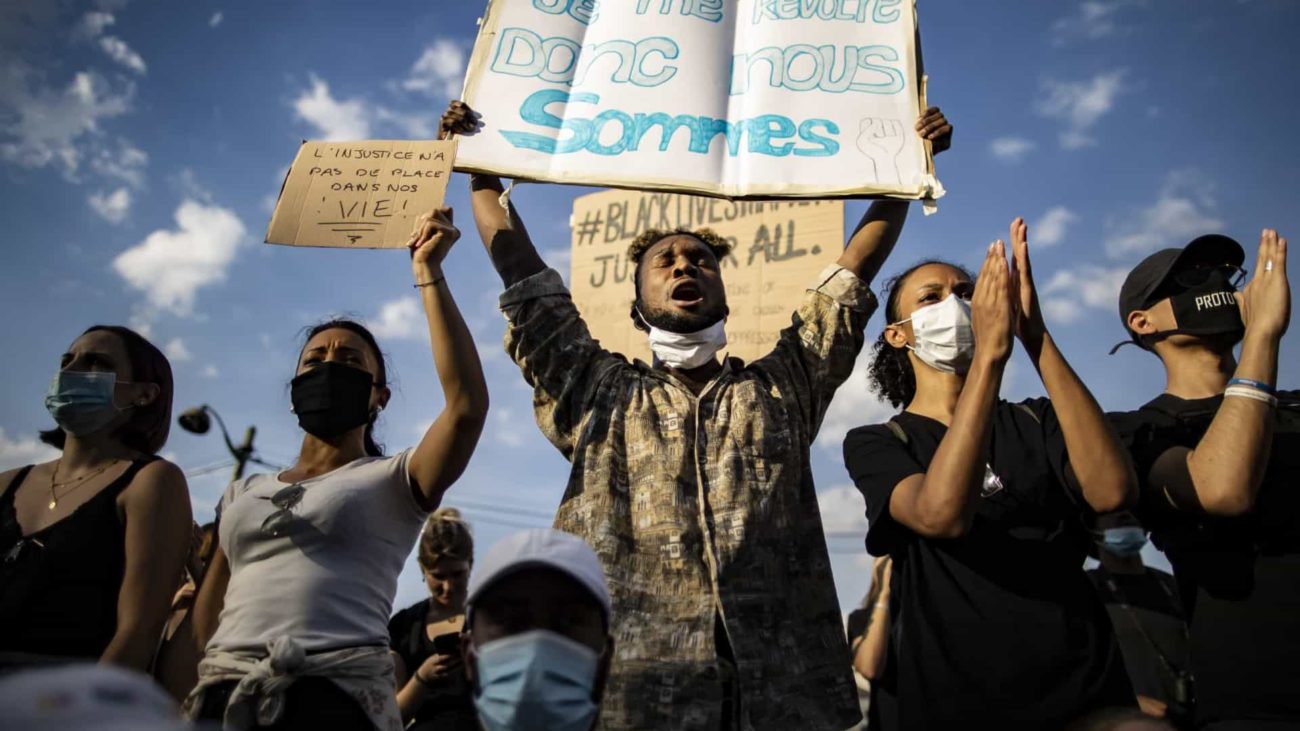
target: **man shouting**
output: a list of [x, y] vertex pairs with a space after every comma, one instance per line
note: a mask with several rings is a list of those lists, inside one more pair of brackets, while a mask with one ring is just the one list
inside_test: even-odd
[[[590, 335], [560, 277], [541, 260], [514, 208], [502, 207], [500, 180], [476, 175], [471, 180], [474, 217], [491, 259], [506, 288], [499, 301], [508, 322], [505, 346], [534, 390], [535, 417], [543, 433], [574, 466], [554, 526], [583, 537], [599, 555], [610, 583], [615, 648], [601, 719], [603, 729], [844, 729], [861, 717], [810, 468], [809, 450], [833, 394], [850, 373], [863, 343], [863, 330], [877, 303], [868, 286], [899, 237], [909, 204], [885, 200], [872, 204], [837, 262], [817, 277], [770, 354], [749, 364], [724, 356], [727, 299], [719, 262], [728, 252], [725, 242], [709, 231], [646, 231], [627, 252], [636, 267], [629, 326], [645, 331], [655, 358], [649, 365], [604, 350]], [[916, 129], [938, 152], [950, 144], [951, 127], [937, 108], [921, 118]], [[445, 132], [468, 134], [477, 128], [476, 113], [455, 101], [442, 120]]]

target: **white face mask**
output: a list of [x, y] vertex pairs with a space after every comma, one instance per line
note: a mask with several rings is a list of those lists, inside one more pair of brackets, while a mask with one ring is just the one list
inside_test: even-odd
[[916, 346], [908, 346], [921, 360], [933, 368], [942, 372], [962, 374], [968, 370], [972, 360], [975, 346], [971, 324], [970, 303], [953, 293], [940, 302], [915, 310], [912, 317], [893, 324], [900, 325], [911, 321]]
[[677, 333], [650, 326], [648, 340], [650, 347], [656, 358], [666, 366], [679, 369], [691, 369], [696, 368], [710, 361], [727, 343], [725, 331], [725, 318], [701, 330], [690, 333]]

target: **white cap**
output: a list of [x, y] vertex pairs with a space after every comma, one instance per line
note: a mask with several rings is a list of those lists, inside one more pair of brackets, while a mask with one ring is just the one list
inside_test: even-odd
[[70, 729], [90, 731], [190, 731], [194, 727], [182, 718], [179, 707], [150, 677], [127, 669], [104, 665], [78, 664], [18, 671], [0, 678], [0, 730], [47, 731], [64, 731]]
[[490, 547], [483, 557], [475, 562], [469, 584], [467, 600], [468, 611], [472, 611], [476, 599], [487, 589], [501, 579], [522, 569], [542, 567], [561, 571], [585, 587], [600, 604], [607, 620], [611, 614], [611, 603], [602, 566], [596, 554], [581, 538], [566, 532], [550, 529], [531, 529], [511, 535]]

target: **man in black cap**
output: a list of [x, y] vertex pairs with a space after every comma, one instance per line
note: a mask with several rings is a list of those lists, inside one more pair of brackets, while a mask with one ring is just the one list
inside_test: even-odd
[[[1221, 235], [1201, 236], [1182, 249], [1161, 250], [1140, 263], [1126, 278], [1120, 293], [1120, 314], [1132, 342], [1160, 357], [1167, 373], [1166, 391], [1136, 411], [1111, 416], [1132, 452], [1142, 487], [1142, 520], [1171, 561], [1189, 617], [1191, 666], [1195, 677], [1196, 723], [1204, 729], [1300, 729], [1300, 484], [1300, 392], [1275, 390], [1280, 342], [1289, 321], [1290, 294], [1286, 271], [1286, 241], [1273, 230], [1263, 231], [1254, 279], [1237, 293], [1245, 253], [1236, 241]], [[1232, 352], [1241, 343], [1240, 361]]]

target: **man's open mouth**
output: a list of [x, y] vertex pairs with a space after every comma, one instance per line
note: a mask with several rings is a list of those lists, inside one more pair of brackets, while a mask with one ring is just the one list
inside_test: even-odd
[[686, 280], [674, 286], [671, 291], [670, 298], [673, 303], [679, 306], [691, 306], [699, 304], [703, 301], [703, 290], [694, 280]]

